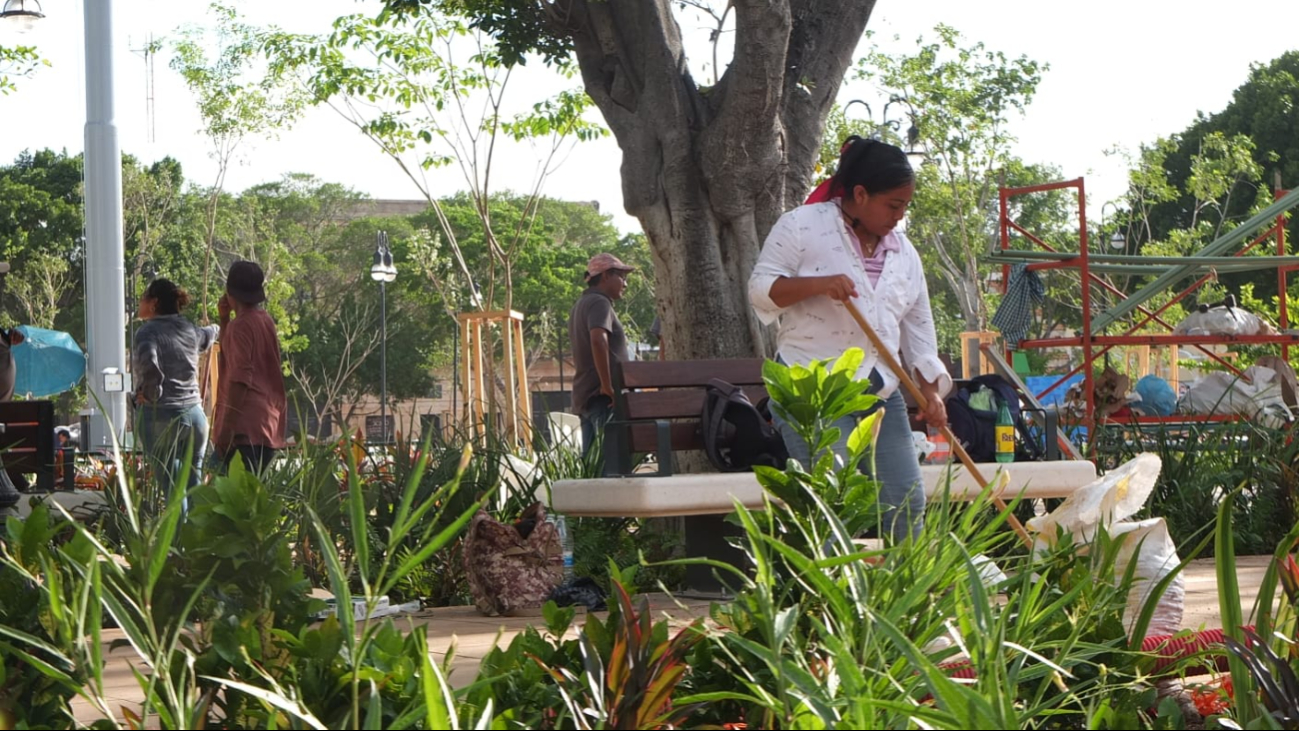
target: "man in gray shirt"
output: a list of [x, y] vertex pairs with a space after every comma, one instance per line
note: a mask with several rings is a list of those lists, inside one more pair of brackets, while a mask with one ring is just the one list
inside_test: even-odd
[[612, 363], [628, 361], [626, 335], [613, 307], [613, 302], [621, 298], [626, 288], [626, 277], [635, 270], [610, 253], [602, 253], [590, 258], [584, 278], [588, 286], [571, 310], [569, 324], [570, 346], [574, 355], [573, 410], [580, 418], [584, 453], [589, 451], [597, 435], [612, 415], [614, 393], [611, 378]]

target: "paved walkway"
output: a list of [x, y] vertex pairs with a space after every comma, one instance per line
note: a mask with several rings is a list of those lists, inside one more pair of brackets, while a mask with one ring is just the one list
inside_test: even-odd
[[[427, 625], [431, 654], [436, 662], [442, 662], [453, 642], [456, 648], [450, 681], [458, 685], [471, 682], [483, 657], [499, 642], [504, 645], [530, 625], [542, 623], [540, 617], [484, 618], [471, 606], [430, 609], [408, 617], [412, 625]], [[1193, 561], [1186, 571], [1185, 613], [1182, 626], [1187, 629], [1220, 628], [1216, 575], [1213, 559]], [[106, 693], [115, 707], [139, 705], [141, 693], [128, 664], [135, 655], [129, 647], [107, 652], [108, 644], [122, 636], [119, 630], [106, 630], [103, 635], [108, 666], [105, 672]], [[1262, 576], [1270, 557], [1238, 557], [1237, 571], [1244, 612], [1249, 615]], [[706, 614], [709, 602], [701, 600], [676, 599], [660, 594], [650, 595], [651, 609], [656, 616], [667, 616], [679, 621]], [[99, 717], [88, 705], [78, 704], [77, 719], [88, 722]], [[573, 625], [581, 625], [581, 612]]]

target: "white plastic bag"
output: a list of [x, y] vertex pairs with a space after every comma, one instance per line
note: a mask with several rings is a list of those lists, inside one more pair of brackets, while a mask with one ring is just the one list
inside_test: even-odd
[[[1076, 544], [1090, 544], [1095, 538], [1098, 527], [1103, 525], [1114, 540], [1122, 540], [1116, 571], [1123, 571], [1135, 560], [1135, 581], [1130, 591], [1123, 621], [1130, 632], [1146, 598], [1156, 584], [1181, 562], [1162, 518], [1133, 522], [1125, 520], [1140, 510], [1153, 490], [1161, 469], [1161, 459], [1155, 454], [1141, 454], [1094, 482], [1077, 490], [1051, 513], [1029, 520], [1026, 526], [1034, 534], [1034, 553], [1042, 553], [1054, 546], [1061, 528], [1072, 535]], [[1179, 575], [1171, 584], [1158, 602], [1146, 636], [1154, 636], [1175, 633], [1180, 627], [1184, 606], [1184, 579]]]
[[1244, 378], [1225, 372], [1210, 373], [1191, 383], [1179, 402], [1179, 410], [1185, 413], [1202, 414], [1237, 414], [1275, 428], [1284, 425], [1289, 412], [1284, 399], [1280, 380], [1273, 369], [1254, 364], [1243, 372]]
[[[1125, 626], [1130, 633], [1147, 598], [1157, 583], [1181, 563], [1163, 517], [1135, 522], [1120, 522], [1109, 527], [1110, 534], [1116, 540], [1122, 537], [1116, 567], [1124, 570], [1135, 558], [1136, 564], [1133, 581], [1123, 619]], [[1173, 634], [1180, 630], [1184, 612], [1185, 578], [1179, 573], [1169, 585], [1155, 608], [1145, 636], [1159, 636]]]
[[1252, 313], [1238, 307], [1212, 307], [1205, 312], [1196, 311], [1189, 314], [1174, 329], [1174, 334], [1194, 336], [1219, 335], [1247, 335], [1272, 334], [1274, 330], [1271, 325]]
[[1025, 527], [1036, 532], [1035, 547], [1043, 549], [1055, 545], [1057, 525], [1075, 536], [1075, 543], [1089, 543], [1094, 539], [1096, 527], [1100, 525], [1112, 525], [1140, 511], [1153, 489], [1161, 469], [1161, 459], [1155, 454], [1141, 454], [1093, 482], [1076, 490], [1051, 513], [1031, 519]]

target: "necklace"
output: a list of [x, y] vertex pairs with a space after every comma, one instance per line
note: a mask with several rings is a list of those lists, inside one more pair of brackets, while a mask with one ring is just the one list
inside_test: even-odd
[[851, 232], [857, 240], [864, 258], [869, 259], [873, 258], [877, 247], [879, 243], [878, 237], [874, 243], [868, 245], [862, 237], [856, 232], [861, 223], [857, 217], [852, 216], [839, 204], [840, 211], [849, 224]]

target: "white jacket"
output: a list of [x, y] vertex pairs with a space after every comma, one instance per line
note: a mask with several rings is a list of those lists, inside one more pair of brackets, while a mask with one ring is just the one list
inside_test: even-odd
[[882, 364], [865, 334], [843, 304], [820, 294], [782, 309], [769, 298], [772, 285], [780, 277], [806, 277], [845, 274], [852, 278], [858, 294], [855, 304], [884, 344], [901, 357], [902, 366], [919, 373], [926, 381], [937, 383], [942, 397], [951, 389], [952, 381], [937, 352], [937, 339], [920, 255], [902, 233], [895, 231], [888, 235], [899, 239], [900, 251], [887, 253], [883, 270], [876, 285], [871, 285], [841, 212], [834, 201], [800, 206], [784, 214], [771, 229], [749, 280], [749, 299], [757, 317], [766, 325], [779, 319], [778, 354], [785, 363], [805, 364], [817, 359], [838, 358], [848, 347], [861, 347], [866, 354], [857, 376], [864, 380], [876, 366], [885, 384], [879, 395], [886, 398], [898, 387], [899, 379]]

